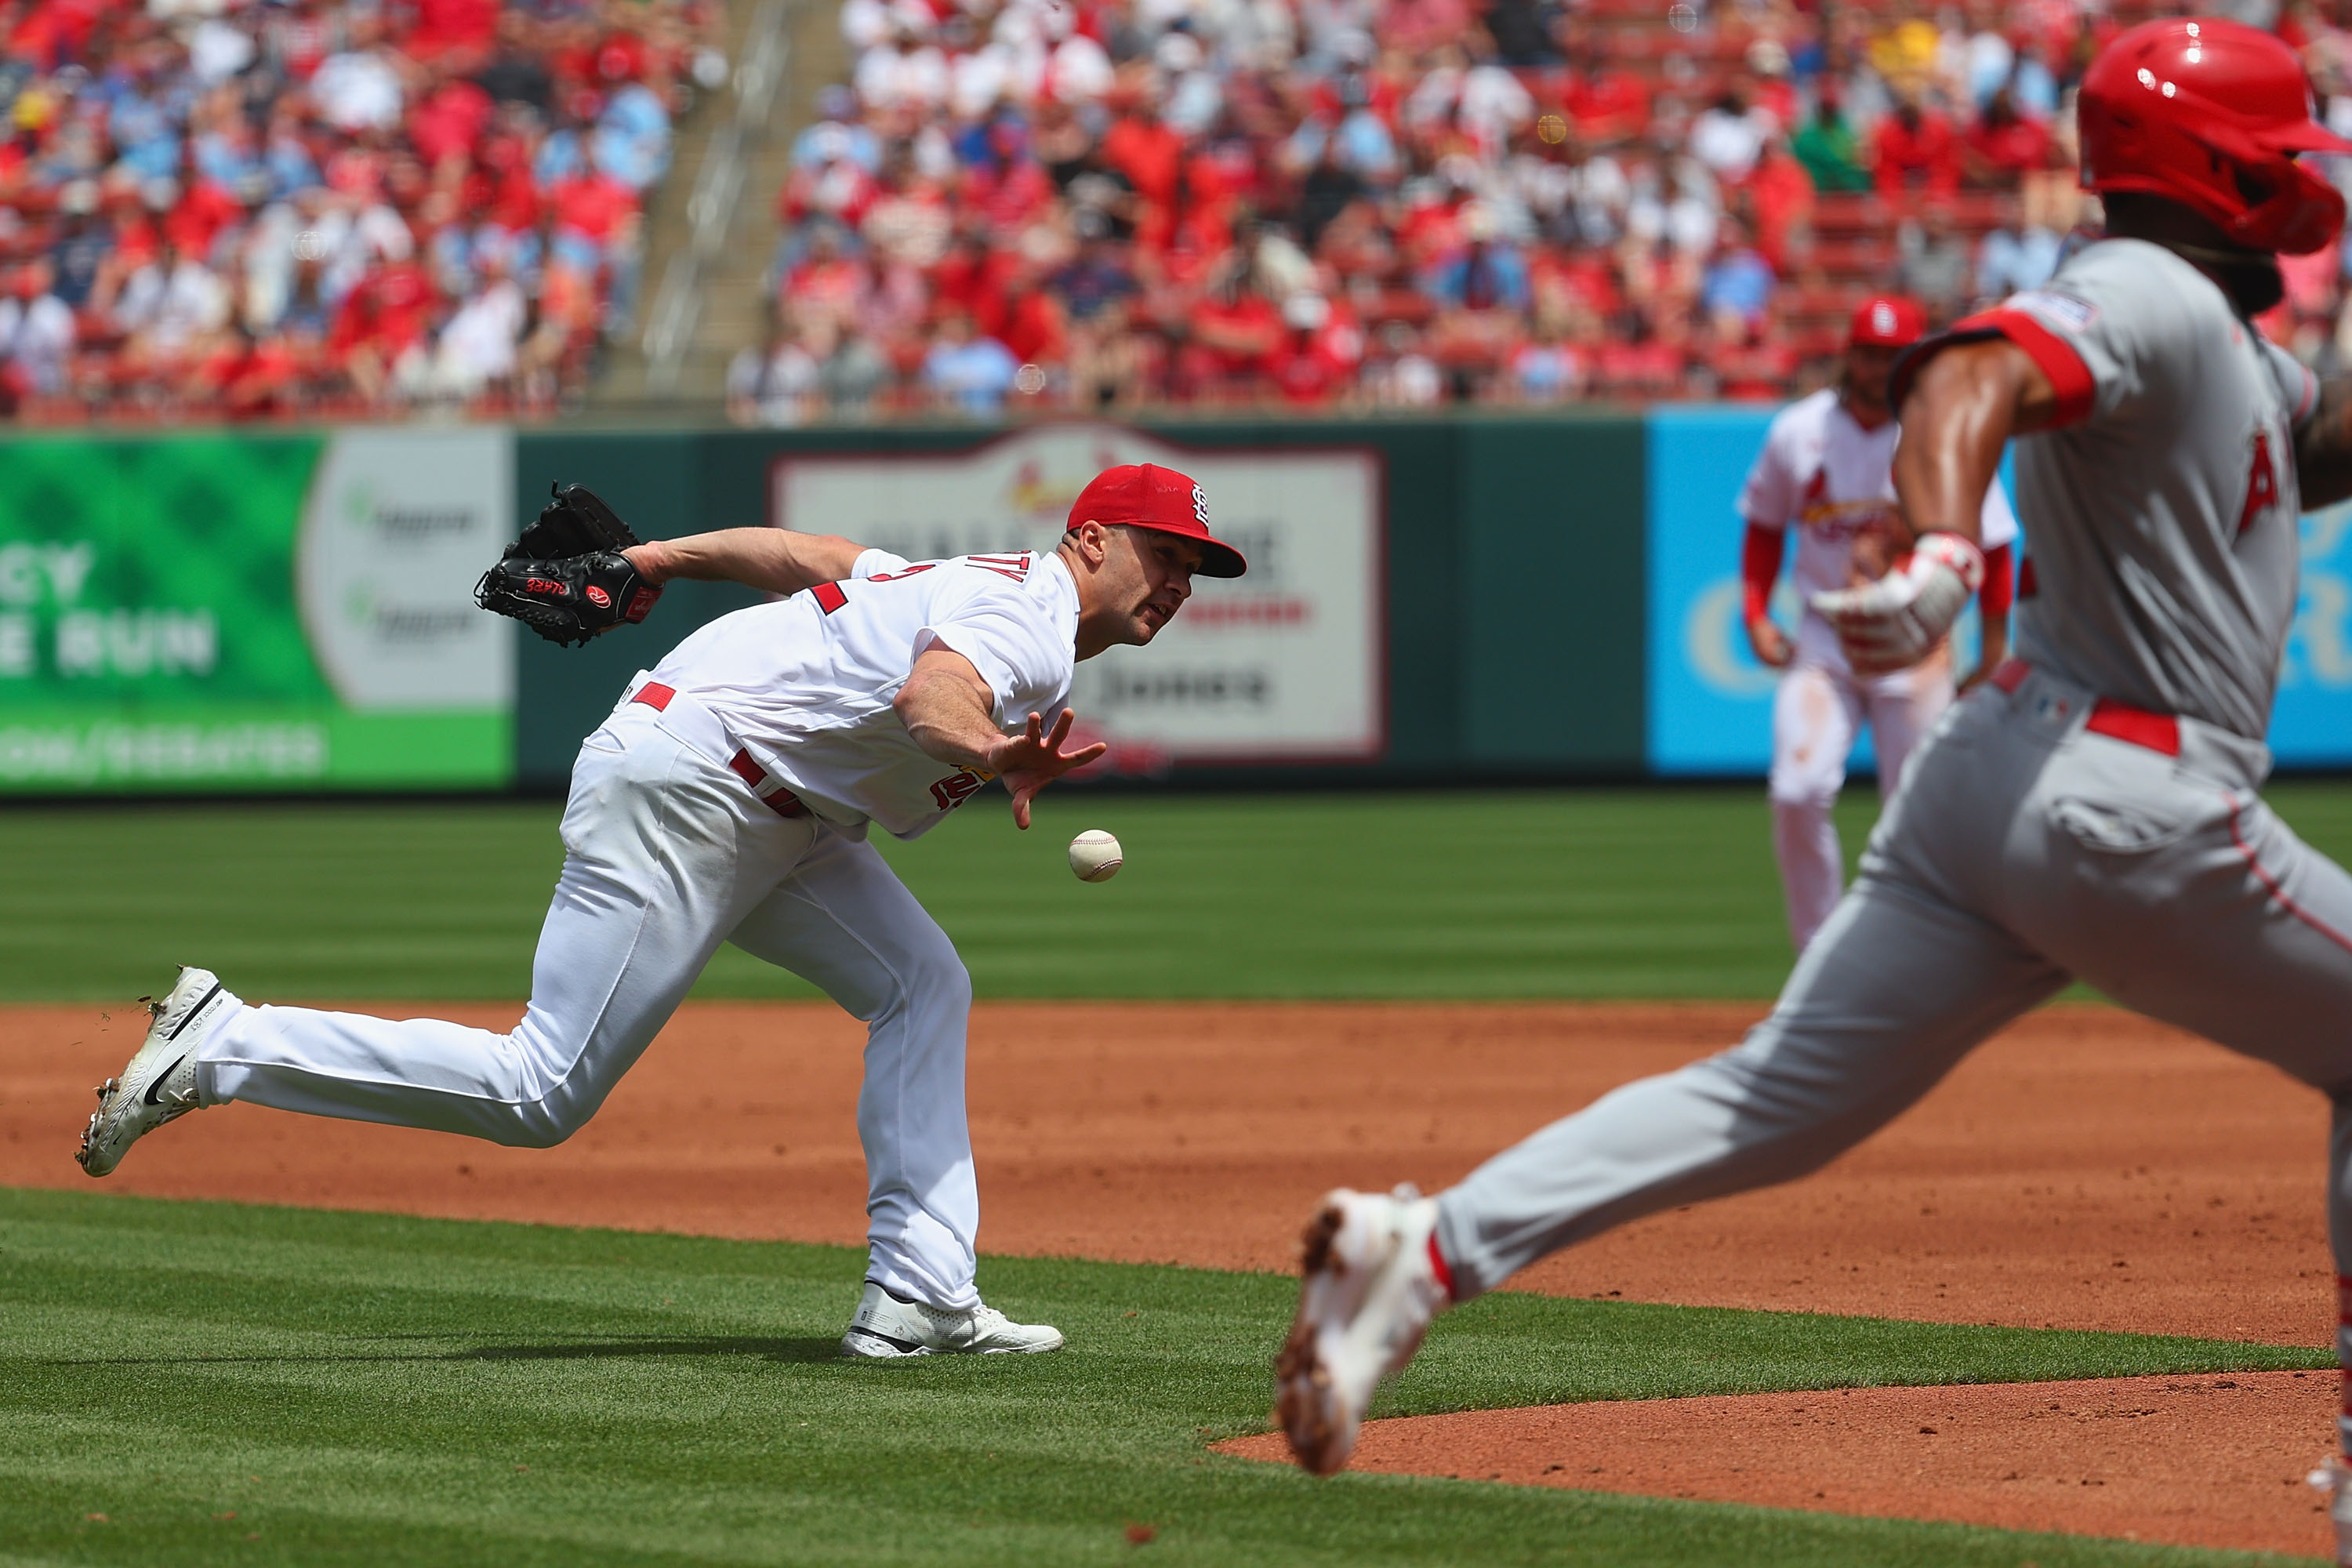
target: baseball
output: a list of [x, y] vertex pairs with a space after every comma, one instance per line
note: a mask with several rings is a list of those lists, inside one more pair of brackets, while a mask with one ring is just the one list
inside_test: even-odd
[[1106, 881], [1117, 873], [1123, 862], [1123, 852], [1117, 837], [1108, 831], [1097, 829], [1082, 832], [1071, 841], [1068, 852], [1072, 870], [1080, 880], [1091, 883]]

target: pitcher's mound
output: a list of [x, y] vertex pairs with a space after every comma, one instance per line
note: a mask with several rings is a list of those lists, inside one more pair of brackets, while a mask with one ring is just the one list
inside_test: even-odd
[[[2322, 1555], [2333, 1550], [2323, 1503], [2304, 1478], [2329, 1452], [2337, 1400], [2336, 1375], [2316, 1372], [2103, 1379], [2016, 1384], [1890, 1388], [1602, 1403], [1374, 1421], [1367, 1426], [1352, 1468], [2112, 1537], [2215, 1548]], [[1286, 1461], [1279, 1434], [1219, 1444], [1225, 1452]]]

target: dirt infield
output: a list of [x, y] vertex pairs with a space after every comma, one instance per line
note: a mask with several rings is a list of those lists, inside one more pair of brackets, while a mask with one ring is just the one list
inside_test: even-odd
[[[1806, 1182], [1643, 1221], [1529, 1270], [1520, 1289], [1688, 1304], [1814, 1310], [1920, 1320], [2124, 1330], [2324, 1345], [2335, 1325], [2321, 1201], [2326, 1112], [2322, 1098], [2264, 1067], [2116, 1012], [2071, 1006], [2036, 1014], [1990, 1044], [1895, 1126]], [[1492, 1150], [1631, 1077], [1675, 1066], [1734, 1040], [1758, 1009], [1719, 1005], [996, 1005], [975, 1012], [969, 1089], [990, 1251], [1286, 1269], [1297, 1227], [1319, 1193], [1333, 1184], [1444, 1185]], [[854, 1124], [861, 1028], [821, 1005], [696, 1005], [681, 1014], [587, 1129], [556, 1151], [511, 1151], [446, 1136], [225, 1108], [190, 1118], [139, 1148], [103, 1190], [833, 1242], [861, 1239], [863, 1178]], [[0, 1013], [0, 1185], [81, 1185], [71, 1154], [95, 1082], [121, 1065], [144, 1022], [135, 1009], [26, 1008]], [[2278, 1502], [2286, 1452], [2252, 1409], [2294, 1427], [2296, 1465], [2324, 1444], [2328, 1380], [2237, 1378], [2245, 1397], [2156, 1405], [2192, 1425], [2208, 1409], [2220, 1426], [2189, 1451], [2243, 1480], [2224, 1489], [2218, 1468], [2192, 1482], [2213, 1517], [2306, 1517], [2303, 1496]], [[1816, 1468], [1853, 1489], [1794, 1505], [1865, 1512], [1927, 1496], [1901, 1471], [1838, 1468], [1871, 1445], [1846, 1428], [1797, 1423], [1769, 1468], [1743, 1466], [1706, 1496], [1778, 1501]], [[2025, 1442], [2007, 1390], [1934, 1390], [1832, 1396], [1899, 1432], [1911, 1399], [1950, 1406], [1955, 1425]], [[1569, 1418], [1556, 1412], [1451, 1417], [1445, 1441], [1495, 1458], [1441, 1469], [1598, 1486], [1524, 1464], [1515, 1432]], [[2032, 1516], [2051, 1528], [2110, 1531], [2118, 1492], [2079, 1485], [2075, 1500]], [[1937, 1491], [1941, 1516], [2006, 1521], [1993, 1501], [2023, 1480]], [[1580, 1410], [1689, 1436], [1675, 1410], [1699, 1402]], [[514, 1007], [368, 1009], [436, 1015], [504, 1029]]]
[[[1367, 1426], [1355, 1468], [1836, 1512], [2131, 1538], [2146, 1542], [2311, 1555], [2332, 1548], [2322, 1501], [2304, 1483], [2333, 1415], [2336, 1378], [2326, 1373], [2263, 1373], [2218, 1377], [2155, 1377], [1942, 1388], [1908, 1388], [1610, 1403], [1383, 1420]], [[1278, 1435], [1217, 1445], [1248, 1458], [1287, 1459]]]

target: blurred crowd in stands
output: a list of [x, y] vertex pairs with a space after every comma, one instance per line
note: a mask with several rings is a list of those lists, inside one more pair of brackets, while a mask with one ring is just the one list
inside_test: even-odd
[[[1826, 376], [1853, 299], [1893, 284], [1946, 318], [2046, 278], [2092, 205], [2075, 187], [2072, 86], [2104, 38], [2154, 12], [2148, 0], [838, 0], [849, 75], [802, 109], [766, 289], [772, 331], [728, 368], [728, 407], [743, 423], [1177, 405], [1312, 410], [1796, 395]], [[727, 80], [722, 0], [0, 0], [0, 412], [29, 420], [543, 414], [575, 400], [637, 305], [646, 195], [667, 170], [677, 116]], [[2329, 122], [2352, 133], [2352, 0], [2231, 0], [2303, 51]], [[2287, 262], [2288, 300], [2263, 324], [2322, 369], [2352, 365], [2342, 249]]]
[[432, 405], [490, 415], [546, 410], [578, 394], [603, 338], [628, 321], [638, 283], [640, 204], [668, 163], [672, 123], [694, 95], [725, 83], [719, 0], [0, 0], [0, 408], [25, 419], [372, 416]]
[[[1354, 408], [1790, 395], [1825, 379], [1853, 300], [1892, 284], [1921, 298], [1939, 321], [2047, 278], [2092, 202], [2076, 189], [2073, 86], [2104, 38], [2157, 11], [2130, 0], [845, 0], [839, 17], [855, 65], [794, 145], [771, 278], [772, 336], [739, 354], [729, 375], [730, 410], [746, 424], [949, 411], [986, 418], [1026, 409], [1119, 410], [1151, 405]], [[2352, 6], [2240, 3], [2305, 51], [2331, 122], [2352, 132]], [[2310, 360], [2344, 360], [2341, 255], [2289, 262], [2290, 300], [2265, 325]]]

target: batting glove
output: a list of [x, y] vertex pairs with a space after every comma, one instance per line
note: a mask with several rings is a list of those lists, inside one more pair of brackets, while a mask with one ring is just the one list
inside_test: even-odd
[[1981, 586], [1986, 563], [1979, 546], [1952, 532], [1932, 531], [1920, 536], [1911, 552], [1883, 578], [1860, 587], [1812, 595], [1809, 603], [1836, 631], [1853, 670], [1863, 675], [1885, 674], [1919, 663], [1945, 638], [1972, 595]]

